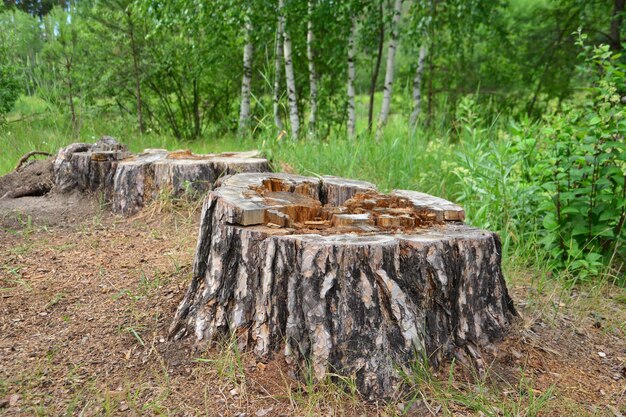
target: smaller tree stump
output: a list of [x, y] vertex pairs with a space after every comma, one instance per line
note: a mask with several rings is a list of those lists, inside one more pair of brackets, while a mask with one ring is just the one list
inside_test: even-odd
[[134, 213], [156, 197], [159, 192], [165, 192], [169, 195], [178, 196], [186, 192], [191, 192], [196, 194], [205, 193], [213, 188], [215, 182], [221, 177], [242, 172], [261, 172], [270, 171], [268, 160], [258, 157], [258, 152], [251, 152], [196, 155], [188, 151], [169, 152], [161, 149], [146, 150], [142, 154], [125, 159], [118, 164], [112, 187], [112, 210], [127, 215]]
[[81, 192], [94, 192], [101, 191], [108, 193], [112, 187], [113, 178], [118, 162], [130, 155], [125, 146], [119, 143], [112, 138], [105, 136], [94, 144], [74, 143], [60, 150], [54, 162], [54, 174], [56, 190], [62, 193], [68, 192], [76, 189]]
[[355, 377], [358, 391], [369, 400], [390, 397], [401, 382], [399, 369], [410, 372], [411, 362], [425, 356], [435, 366], [461, 350], [476, 354], [479, 348], [500, 338], [506, 331], [515, 312], [500, 267], [501, 247], [497, 234], [463, 225], [464, 213], [462, 208], [445, 200], [414, 191], [395, 191], [387, 195], [378, 193], [371, 183], [331, 177], [313, 178], [284, 174], [237, 174], [227, 179], [205, 199], [190, 286], [177, 311], [170, 329], [170, 336], [177, 340], [191, 333], [201, 346], [227, 334], [236, 333], [240, 349], [250, 349], [263, 360], [282, 350], [289, 363], [300, 369], [311, 366], [316, 378], [322, 378], [329, 373]]
[[271, 171], [269, 162], [260, 156], [258, 152], [245, 152], [197, 155], [187, 150], [171, 152], [163, 149], [147, 149], [137, 156], [127, 151], [126, 147], [109, 137], [104, 137], [94, 144], [75, 143], [61, 149], [54, 160], [54, 185], [57, 192], [65, 193], [75, 190], [84, 193], [102, 193], [104, 202], [110, 204], [112, 211], [127, 215], [135, 213], [163, 192], [176, 198], [185, 193], [202, 194], [212, 189], [216, 181], [225, 176], [243, 172], [264, 172]]

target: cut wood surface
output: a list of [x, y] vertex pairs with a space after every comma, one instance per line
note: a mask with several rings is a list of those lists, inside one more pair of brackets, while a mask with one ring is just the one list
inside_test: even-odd
[[241, 349], [251, 350], [263, 360], [281, 351], [298, 372], [310, 365], [317, 380], [333, 374], [355, 378], [357, 388], [366, 399], [375, 400], [391, 396], [401, 384], [400, 369], [410, 373], [411, 363], [424, 357], [434, 366], [463, 351], [477, 358], [482, 347], [504, 336], [515, 313], [500, 267], [501, 246], [497, 234], [463, 225], [463, 209], [443, 199], [408, 191], [396, 191], [388, 195], [378, 193], [372, 184], [333, 177], [312, 178], [286, 174], [256, 173], [235, 175], [226, 179], [205, 200], [193, 269], [193, 278], [170, 327], [170, 334], [175, 340], [191, 334], [201, 346], [234, 332]]

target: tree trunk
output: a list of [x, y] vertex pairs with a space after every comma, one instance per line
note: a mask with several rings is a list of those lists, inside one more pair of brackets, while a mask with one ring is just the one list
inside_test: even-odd
[[245, 19], [245, 42], [243, 54], [243, 72], [241, 92], [241, 103], [240, 107], [239, 130], [241, 135], [246, 135], [250, 126], [250, 103], [252, 74], [252, 57], [253, 53], [252, 30], [252, 25], [250, 17], [250, 12], [248, 9]]
[[356, 16], [352, 16], [352, 22], [348, 44], [348, 83], [347, 87], [348, 107], [348, 118], [347, 125], [348, 135], [351, 139], [355, 137], [356, 117], [355, 92], [355, 74], [356, 38], [357, 20]]
[[315, 64], [314, 44], [315, 40], [313, 22], [313, 16], [314, 0], [308, 0], [307, 42], [307, 56], [309, 72], [310, 92], [310, 103], [309, 126], [309, 134], [313, 136], [315, 133], [315, 128], [317, 119], [318, 99], [318, 89], [317, 82], [318, 76]]
[[379, 117], [377, 135], [377, 140], [379, 140], [382, 133], [383, 128], [387, 121], [389, 114], [391, 102], [393, 82], [394, 80], [395, 58], [397, 47], [399, 33], [398, 32], [402, 9], [402, 0], [395, 0], [391, 27], [391, 38], [389, 42], [388, 48], [386, 69], [383, 96], [383, 100]]
[[292, 57], [292, 45], [291, 38], [287, 29], [285, 20], [282, 14], [284, 11], [284, 0], [279, 0], [279, 12], [283, 18], [283, 28], [284, 50], [285, 70], [288, 99], [292, 137], [295, 141], [298, 137], [300, 125], [297, 100], [295, 78]]
[[138, 127], [141, 134], [145, 132], [144, 126], [142, 106], [141, 83], [141, 74], [138, 61], [138, 52], [137, 50], [133, 23], [132, 18], [131, 11], [127, 10], [127, 15], [131, 47], [131, 52], [133, 63], [133, 72], [135, 83], [135, 90], [137, 110]]
[[472, 355], [478, 355], [480, 347], [493, 342], [505, 334], [515, 313], [500, 267], [501, 245], [496, 234], [463, 225], [464, 211], [459, 207], [442, 199], [410, 191], [398, 191], [388, 195], [379, 194], [370, 183], [332, 177], [317, 179], [285, 174], [240, 174], [227, 179], [207, 197], [203, 209], [191, 283], [170, 327], [170, 336], [177, 339], [192, 333], [201, 347], [221, 337], [236, 333], [239, 348], [250, 350], [264, 361], [280, 351], [297, 372], [311, 366], [317, 381], [330, 374], [354, 378], [358, 390], [367, 399], [376, 400], [397, 394], [403, 372], [410, 373], [412, 362], [426, 358], [434, 366], [466, 350]]
[[280, 98], [281, 96], [280, 91], [283, 60], [283, 36], [284, 18], [281, 11], [279, 14], [277, 25], [275, 51], [275, 63], [274, 94], [273, 110], [275, 125], [281, 132], [284, 128], [280, 111]]
[[71, 118], [71, 123], [73, 132], [77, 134], [77, 129], [78, 127], [76, 114], [73, 97], [74, 93], [73, 89], [72, 70], [72, 58], [66, 56], [65, 61], [65, 67], [67, 76], [68, 90], [69, 103]]
[[425, 45], [422, 45], [419, 50], [419, 54], [417, 66], [415, 75], [413, 83], [413, 109], [410, 120], [410, 126], [415, 128], [421, 111], [421, 94], [422, 80], [424, 67], [424, 63], [427, 51]]
[[53, 164], [55, 191], [63, 193], [75, 190], [85, 193], [108, 192], [112, 189], [113, 178], [118, 162], [131, 155], [127, 150], [126, 146], [120, 144], [112, 138], [105, 136], [94, 144], [80, 143], [74, 143], [58, 151]]
[[376, 58], [376, 62], [374, 68], [371, 79], [370, 88], [369, 106], [368, 113], [368, 133], [372, 133], [371, 132], [373, 125], [373, 116], [375, 96], [377, 82], [381, 64], [382, 60], [382, 55], [384, 43], [384, 16], [382, 7], [383, 7], [381, 2], [380, 11], [380, 19], [379, 36], [378, 49]]
[[623, 16], [626, 0], [614, 0], [614, 6], [610, 28], [610, 40], [611, 48], [614, 52], [618, 52], [622, 50], [621, 39], [621, 28], [623, 20]]

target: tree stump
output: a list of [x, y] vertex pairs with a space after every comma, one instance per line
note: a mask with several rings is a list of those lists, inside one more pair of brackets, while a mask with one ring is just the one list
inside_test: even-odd
[[112, 138], [105, 136], [94, 144], [75, 143], [61, 149], [56, 156], [54, 163], [54, 174], [56, 190], [62, 193], [68, 192], [76, 189], [83, 192], [111, 191], [113, 176], [119, 161], [131, 155], [124, 145], [120, 144]]
[[196, 155], [187, 150], [171, 152], [163, 149], [148, 149], [138, 155], [128, 152], [125, 146], [108, 137], [104, 137], [94, 144], [78, 143], [72, 144], [60, 150], [54, 161], [54, 182], [56, 191], [66, 193], [75, 190], [85, 193], [102, 193], [104, 202], [110, 204], [113, 211], [126, 215], [130, 215], [136, 212], [162, 192], [177, 197], [184, 193], [205, 193], [213, 188], [216, 181], [224, 176], [244, 172], [262, 172], [271, 171], [268, 160], [260, 157], [258, 152], [246, 152]]
[[257, 152], [249, 152], [197, 155], [187, 151], [170, 152], [160, 149], [153, 149], [119, 162], [113, 181], [112, 190], [112, 210], [126, 215], [133, 214], [157, 196], [159, 192], [165, 192], [169, 195], [176, 196], [189, 192], [197, 194], [204, 193], [212, 189], [216, 181], [223, 176], [244, 172], [265, 172], [271, 170], [267, 160], [259, 157]]
[[371, 400], [392, 396], [401, 382], [399, 369], [409, 372], [412, 362], [424, 356], [435, 366], [461, 350], [476, 354], [479, 348], [503, 336], [515, 313], [501, 270], [501, 247], [497, 234], [463, 225], [464, 209], [445, 200], [412, 191], [395, 191], [387, 195], [378, 193], [372, 184], [333, 177], [311, 178], [285, 174], [240, 174], [228, 178], [208, 196], [204, 203], [191, 283], [170, 327], [170, 336], [177, 340], [191, 333], [202, 346], [234, 332], [241, 349], [251, 350], [262, 359], [269, 359], [277, 352], [284, 352], [285, 358], [299, 370], [310, 366], [317, 380], [330, 373], [354, 377], [359, 393]]

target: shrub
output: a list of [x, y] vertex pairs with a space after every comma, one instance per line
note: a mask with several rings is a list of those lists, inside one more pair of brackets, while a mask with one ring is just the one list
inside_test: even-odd
[[0, 45], [0, 121], [2, 121], [8, 112], [12, 109], [20, 94], [20, 85], [16, 69], [12, 62], [9, 61], [6, 47]]
[[588, 47], [583, 44], [584, 36], [581, 35], [579, 42], [583, 49], [586, 64], [584, 68], [593, 79], [587, 98], [581, 104], [567, 106], [561, 111], [548, 116], [540, 132], [542, 138], [538, 168], [539, 180], [548, 197], [538, 207], [544, 214], [543, 220], [544, 234], [542, 242], [556, 266], [568, 268], [579, 280], [600, 272], [605, 264], [619, 269], [625, 259], [624, 246], [626, 235], [624, 224], [626, 217], [626, 145], [625, 141], [626, 123], [624, 107], [616, 86], [626, 83], [623, 66], [610, 51], [608, 46]]

